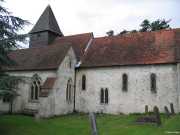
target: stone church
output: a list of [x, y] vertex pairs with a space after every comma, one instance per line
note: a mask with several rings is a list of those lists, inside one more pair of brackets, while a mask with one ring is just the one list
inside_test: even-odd
[[[140, 32], [118, 36], [102, 37], [95, 38], [92, 33], [86, 33], [68, 36], [64, 36], [58, 25], [50, 6], [48, 6], [43, 13], [31, 31], [29, 32], [30, 38], [29, 48], [16, 50], [10, 53], [9, 56], [16, 64], [9, 67], [4, 67], [4, 70], [11, 75], [22, 76], [25, 80], [17, 85], [17, 93], [20, 95], [15, 98], [13, 105], [13, 112], [18, 113], [33, 113], [42, 117], [48, 117], [71, 113], [74, 111], [87, 113], [91, 112], [115, 114], [143, 113], [146, 105], [150, 111], [154, 106], [158, 106], [161, 112], [164, 112], [164, 106], [169, 106], [173, 102], [175, 112], [180, 112], [180, 29], [161, 30], [154, 32]], [[9, 104], [8, 100], [2, 99], [0, 102], [0, 111], [9, 111]]]

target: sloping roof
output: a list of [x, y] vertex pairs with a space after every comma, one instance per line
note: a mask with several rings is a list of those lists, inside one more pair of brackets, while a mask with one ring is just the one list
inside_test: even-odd
[[50, 89], [51, 91], [53, 87], [57, 78], [53, 77], [48, 77], [41, 88], [41, 90], [39, 96], [42, 97], [46, 97], [49, 95]]
[[42, 14], [33, 28], [30, 32], [30, 33], [34, 33], [44, 31], [49, 31], [54, 32], [60, 35], [61, 36], [63, 35], [59, 27], [55, 17], [49, 4], [45, 10], [44, 10], [43, 14]]
[[[97, 67], [106, 66], [127, 65], [152, 64], [156, 64], [173, 63], [177, 62], [176, 59], [176, 53], [175, 48], [180, 45], [177, 41], [180, 41], [180, 29], [175, 29], [173, 30], [163, 30], [155, 32], [145, 32], [141, 33], [129, 34], [122, 36], [103, 37], [99, 38], [95, 38], [92, 43], [85, 55], [83, 59], [82, 63], [80, 67]], [[179, 36], [176, 35], [179, 34]]]
[[81, 56], [82, 57], [84, 53], [84, 49], [85, 49], [89, 41], [92, 37], [92, 33], [86, 33], [84, 34], [74, 35], [61, 37], [57, 38], [51, 45], [47, 46], [43, 46], [34, 48], [22, 49], [14, 51], [12, 51], [9, 55], [10, 58], [14, 61], [15, 61], [16, 65], [8, 67], [4, 67], [3, 69], [7, 71], [20, 71], [27, 70], [25, 71], [32, 70], [49, 70], [56, 69], [60, 66], [59, 65], [65, 56], [70, 46], [72, 46], [79, 61]]
[[16, 64], [13, 66], [8, 67], [4, 67], [3, 69], [8, 71], [12, 71], [31, 70], [48, 70], [57, 69], [67, 53], [71, 46], [70, 44], [62, 44], [60, 45], [55, 45], [40, 47], [26, 49], [22, 49], [14, 51], [9, 54], [9, 56]]
[[79, 60], [83, 57], [85, 48], [87, 47], [87, 45], [91, 38], [93, 38], [93, 34], [91, 33], [86, 33], [82, 34], [73, 35], [69, 36], [59, 37], [51, 44], [60, 44], [58, 43], [64, 44], [68, 43], [72, 44], [72, 46], [74, 50], [77, 60], [77, 61], [81, 61]]

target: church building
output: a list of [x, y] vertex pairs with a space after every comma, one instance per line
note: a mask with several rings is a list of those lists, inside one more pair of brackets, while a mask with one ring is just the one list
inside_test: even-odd
[[[87, 33], [65, 36], [59, 27], [54, 15], [50, 6], [48, 6], [43, 13], [31, 31], [29, 32], [30, 38], [29, 48], [12, 51], [9, 56], [17, 64], [3, 68], [8, 74], [16, 76], [22, 76], [24, 81], [17, 84], [17, 90], [18, 96], [13, 100], [13, 113], [31, 113], [43, 117], [49, 117], [71, 113], [74, 111], [86, 113], [90, 112], [114, 114], [144, 113], [146, 105], [151, 112], [156, 105], [162, 113], [166, 105], [169, 109], [170, 104], [174, 104], [174, 109], [176, 113], [180, 112], [180, 29], [161, 30], [153, 32], [140, 32], [116, 36], [94, 37], [92, 33]], [[2, 99], [0, 102], [0, 111], [6, 112], [9, 111], [10, 103], [6, 100]]]

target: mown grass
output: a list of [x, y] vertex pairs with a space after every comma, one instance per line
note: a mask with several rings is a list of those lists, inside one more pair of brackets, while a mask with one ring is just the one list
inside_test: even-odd
[[[36, 120], [32, 117], [17, 115], [12, 115], [0, 116], [0, 135], [91, 135], [90, 129], [90, 125], [88, 116], [84, 114], [73, 114], [71, 115], [62, 116], [58, 117], [49, 119], [37, 120], [39, 121]], [[163, 125], [160, 127], [155, 126], [157, 125], [149, 124], [139, 125], [135, 123], [136, 118], [140, 116], [136, 115], [118, 115], [120, 116], [114, 115], [98, 115], [97, 117], [97, 121], [99, 133], [99, 135], [168, 135], [167, 131], [179, 131], [180, 133], [180, 115], [177, 115], [172, 117], [168, 119], [163, 115], [162, 116]]]

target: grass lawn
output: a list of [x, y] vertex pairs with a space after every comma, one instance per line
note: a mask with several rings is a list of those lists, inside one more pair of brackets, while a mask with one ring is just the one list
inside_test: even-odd
[[[90, 129], [90, 125], [89, 120], [87, 115], [83, 114], [82, 115], [78, 114], [74, 114], [70, 115], [62, 116], [56, 118], [46, 119], [37, 121], [32, 117], [16, 115], [12, 115], [0, 116], [0, 135], [91, 135]], [[138, 125], [134, 122], [138, 115], [131, 115], [127, 116], [123, 115], [116, 116], [112, 115], [98, 115], [97, 118], [98, 127], [99, 131], [99, 135], [165, 135], [169, 134], [165, 131], [180, 131], [180, 115], [177, 115], [168, 119], [164, 116], [162, 116], [163, 121], [163, 125], [160, 127], [156, 127], [156, 125], [149, 124], [143, 125]]]

